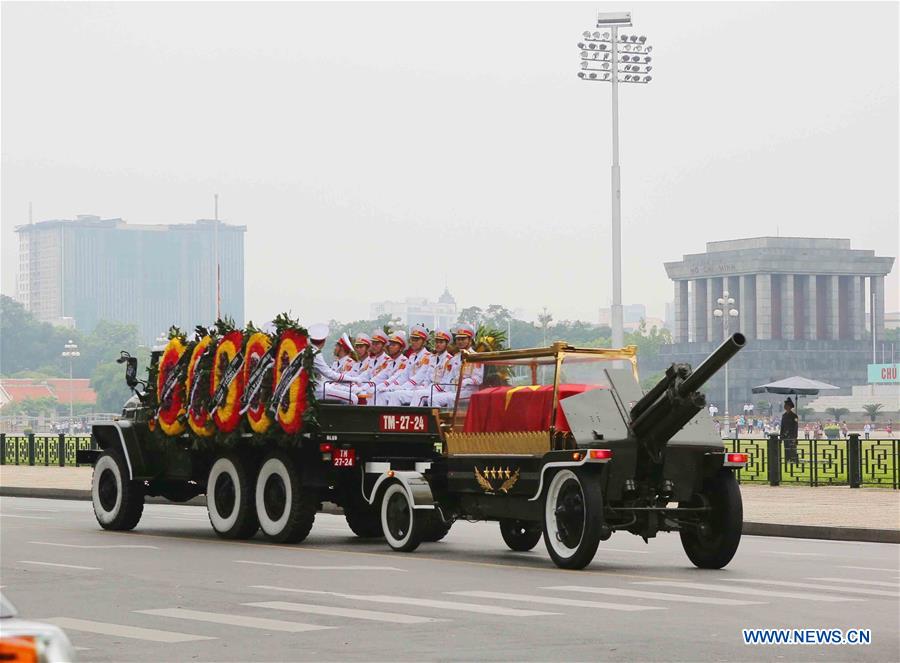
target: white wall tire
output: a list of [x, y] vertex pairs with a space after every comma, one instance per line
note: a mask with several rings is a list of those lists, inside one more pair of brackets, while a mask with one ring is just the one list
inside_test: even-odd
[[422, 541], [422, 518], [417, 516], [413, 503], [405, 487], [400, 482], [395, 480], [385, 489], [381, 501], [381, 518], [383, 534], [389, 545], [393, 550], [401, 552], [410, 552], [416, 549]]
[[240, 539], [252, 537], [259, 526], [252, 497], [252, 482], [250, 476], [249, 462], [235, 454], [229, 453], [217, 457], [211, 466], [207, 481], [207, 507], [210, 523], [218, 536], [228, 539]]
[[107, 450], [100, 457], [94, 467], [91, 492], [94, 513], [98, 522], [105, 530], [130, 530], [136, 526], [142, 516], [144, 494], [142, 482], [129, 480], [127, 465], [119, 450]]
[[295, 543], [301, 541], [307, 537], [312, 527], [318, 507], [318, 498], [304, 489], [300, 479], [300, 470], [289, 455], [279, 450], [268, 455], [264, 460], [257, 476], [255, 488], [255, 507], [263, 535], [271, 541], [283, 543]]
[[591, 562], [599, 544], [602, 527], [602, 502], [597, 476], [580, 470], [576, 471], [566, 468], [555, 473], [549, 484], [544, 504], [543, 535], [548, 552], [557, 567], [568, 569], [582, 569]]

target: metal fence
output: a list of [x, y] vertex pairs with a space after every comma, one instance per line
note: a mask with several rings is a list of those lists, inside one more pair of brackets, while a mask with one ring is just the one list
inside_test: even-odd
[[850, 434], [847, 439], [797, 439], [797, 455], [800, 462], [792, 462], [787, 459], [782, 441], [774, 434], [765, 439], [724, 439], [728, 451], [748, 453], [748, 465], [737, 473], [738, 481], [745, 483], [763, 483], [775, 486], [782, 484], [788, 485], [874, 487], [900, 488], [900, 439], [860, 439], [859, 434]]
[[11, 435], [4, 433], [0, 433], [0, 465], [60, 466], [58, 467], [79, 466], [76, 462], [76, 450], [92, 449], [92, 439], [90, 435], [67, 435], [63, 434], [51, 435], [34, 434], [20, 435]]

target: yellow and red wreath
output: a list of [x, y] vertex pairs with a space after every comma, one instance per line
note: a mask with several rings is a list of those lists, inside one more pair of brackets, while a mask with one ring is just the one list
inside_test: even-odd
[[[247, 419], [251, 428], [255, 433], [262, 434], [268, 431], [273, 421], [267, 412], [267, 404], [271, 395], [271, 381], [263, 379], [256, 393], [251, 395], [246, 407]], [[250, 389], [250, 377], [272, 347], [272, 341], [269, 335], [262, 332], [256, 332], [251, 335], [246, 344], [244, 366], [244, 381], [245, 389]], [[271, 363], [268, 370], [272, 371]]]
[[176, 336], [170, 339], [160, 360], [157, 381], [157, 396], [159, 400], [159, 406], [157, 417], [160, 426], [164, 433], [170, 436], [176, 436], [182, 434], [185, 430], [185, 381], [182, 379], [166, 387], [170, 375], [177, 370], [179, 363], [187, 348], [182, 339]]
[[[307, 405], [307, 398], [306, 391], [309, 379], [306, 370], [301, 370], [294, 378], [284, 395], [276, 405], [276, 419], [284, 431], [289, 434], [300, 432], [303, 422], [303, 415]], [[287, 329], [282, 333], [277, 345], [273, 385], [273, 391], [277, 389], [278, 384], [294, 360], [302, 361], [301, 355], [309, 343], [306, 335], [292, 329]]]
[[[244, 372], [241, 367], [233, 376], [228, 385], [225, 396], [215, 409], [213, 418], [219, 431], [227, 433], [233, 431], [238, 425], [240, 421], [240, 412], [244, 386]], [[230, 367], [242, 350], [243, 346], [243, 333], [239, 330], [234, 330], [227, 333], [219, 342], [214, 355], [212, 381], [210, 387], [210, 394], [214, 396], [222, 383], [229, 375]]]
[[215, 432], [215, 427], [207, 409], [210, 382], [211, 378], [210, 371], [201, 366], [206, 355], [214, 350], [210, 347], [215, 340], [209, 335], [204, 335], [194, 346], [188, 368], [186, 385], [187, 389], [187, 404], [188, 422], [194, 433], [201, 437], [211, 437]]

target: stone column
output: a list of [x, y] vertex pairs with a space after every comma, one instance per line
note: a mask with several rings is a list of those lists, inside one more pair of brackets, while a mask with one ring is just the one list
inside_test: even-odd
[[857, 300], [855, 305], [858, 315], [856, 321], [854, 337], [864, 341], [867, 337], [866, 331], [867, 327], [866, 312], [866, 285], [864, 276], [854, 277], [857, 283], [854, 289], [854, 296]]
[[780, 279], [781, 285], [781, 325], [782, 323], [781, 338], [791, 340], [796, 338], [795, 333], [794, 300], [795, 276], [791, 274], [783, 274]]
[[723, 288], [722, 277], [716, 277], [707, 280], [707, 339], [710, 341], [720, 341], [722, 338], [722, 324], [721, 320], [713, 315], [713, 311], [718, 307], [717, 300], [722, 296]]
[[687, 342], [689, 338], [688, 333], [689, 312], [688, 303], [689, 299], [688, 294], [688, 280], [675, 280], [674, 285], [675, 290], [674, 305], [675, 329], [673, 330], [674, 342], [678, 343]]
[[763, 340], [767, 340], [772, 338], [771, 284], [771, 274], [756, 274], [756, 338]]
[[874, 326], [873, 333], [876, 344], [876, 351], [880, 353], [881, 349], [879, 344], [884, 340], [884, 308], [885, 304], [884, 299], [884, 276], [872, 276], [870, 279], [870, 291], [874, 299]]
[[817, 325], [818, 318], [817, 297], [817, 278], [815, 274], [811, 274], [806, 277], [806, 297], [805, 301], [806, 309], [805, 313], [807, 321], [804, 338], [811, 340], [822, 338], [821, 333]]
[[749, 338], [756, 338], [756, 306], [755, 293], [756, 275], [745, 275], [741, 277], [739, 308], [740, 314], [739, 319], [739, 329]]
[[826, 322], [827, 338], [833, 340], [839, 339], [839, 317], [840, 313], [839, 306], [839, 277], [836, 275], [830, 275], [826, 277], [826, 291], [827, 302], [826, 313]]
[[695, 342], [703, 342], [707, 341], [707, 292], [708, 288], [707, 279], [695, 279], [692, 283], [692, 320], [691, 324], [692, 328], [692, 340]]

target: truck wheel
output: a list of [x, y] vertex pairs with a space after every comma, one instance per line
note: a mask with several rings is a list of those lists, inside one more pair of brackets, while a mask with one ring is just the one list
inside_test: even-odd
[[259, 527], [252, 494], [252, 473], [246, 460], [233, 453], [226, 453], [216, 458], [209, 472], [207, 483], [207, 506], [209, 519], [216, 534], [224, 539], [244, 539], [252, 537]]
[[554, 475], [548, 487], [544, 509], [543, 534], [548, 553], [558, 567], [575, 570], [584, 568], [593, 559], [600, 541], [602, 521], [602, 500], [599, 484], [592, 476], [582, 470], [562, 469]]
[[291, 457], [283, 451], [274, 451], [266, 457], [261, 467], [256, 481], [255, 500], [256, 511], [264, 536], [271, 541], [283, 543], [296, 543], [305, 539], [312, 528], [319, 502], [317, 496], [304, 488], [301, 483], [299, 469]]
[[432, 516], [427, 519], [427, 526], [422, 539], [425, 542], [437, 542], [442, 540], [449, 532], [452, 526], [452, 522], [448, 523], [443, 521], [436, 510], [432, 513], [428, 515]]
[[94, 467], [92, 478], [92, 499], [95, 516], [102, 528], [109, 530], [131, 530], [137, 525], [142, 515], [144, 503], [144, 482], [129, 480], [127, 464], [121, 452], [109, 449], [103, 452]]
[[504, 541], [511, 550], [523, 552], [532, 550], [542, 537], [542, 529], [540, 523], [519, 520], [505, 519], [499, 521], [500, 530]]
[[384, 535], [390, 547], [396, 551], [405, 552], [410, 552], [416, 549], [422, 541], [426, 524], [424, 518], [416, 514], [413, 503], [404, 486], [396, 480], [387, 487], [381, 501], [381, 522]]
[[707, 517], [700, 523], [700, 527], [681, 531], [680, 534], [683, 547], [691, 562], [699, 568], [718, 569], [727, 565], [736, 553], [741, 538], [743, 521], [742, 500], [738, 484], [732, 472], [726, 469], [722, 469], [705, 481], [701, 495], [687, 506], [695, 506], [706, 503], [711, 509]]
[[355, 535], [361, 538], [382, 538], [384, 535], [382, 528], [381, 515], [377, 503], [370, 505], [361, 499], [351, 504], [344, 507], [345, 518], [348, 525]]

